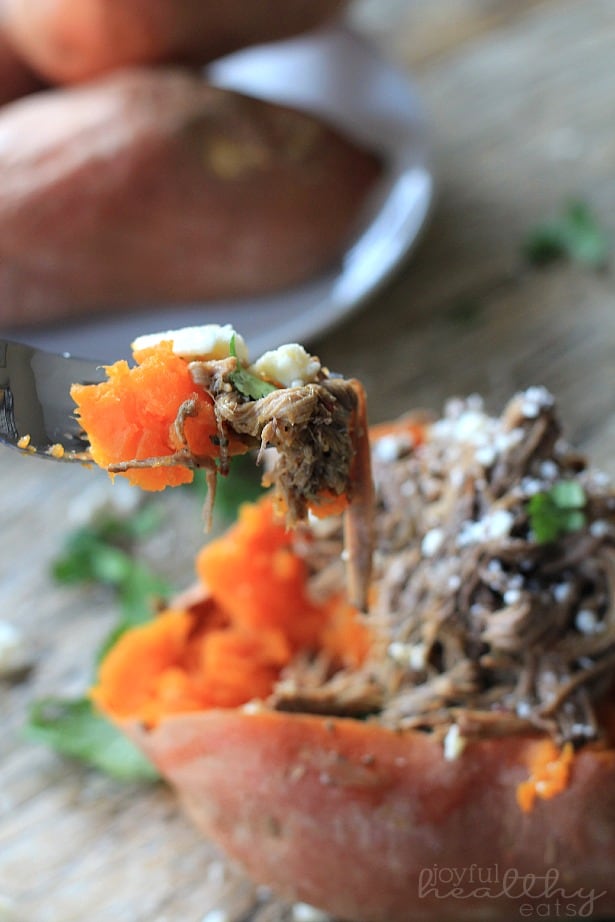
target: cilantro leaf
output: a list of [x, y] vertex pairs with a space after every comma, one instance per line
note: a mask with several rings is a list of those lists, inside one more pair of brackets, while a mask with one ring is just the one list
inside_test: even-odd
[[586, 523], [586, 517], [583, 511], [586, 504], [586, 497], [582, 486], [576, 481], [569, 480], [556, 482], [548, 491], [538, 493], [532, 496], [527, 504], [530, 527], [537, 542], [541, 544], [555, 541], [564, 534], [580, 530]]
[[[229, 374], [229, 379], [237, 391], [244, 396], [256, 401], [278, 389], [276, 386], [251, 373], [238, 362], [237, 369]], [[235, 343], [235, 334], [230, 339], [229, 349], [230, 355], [237, 358]]]
[[[138, 513], [129, 519], [109, 517], [74, 531], [68, 536], [62, 554], [52, 563], [52, 574], [58, 581], [66, 584], [99, 583], [112, 588], [119, 602], [120, 617], [103, 643], [96, 658], [98, 662], [127, 629], [151, 619], [159, 601], [170, 595], [170, 588], [166, 581], [134, 557], [135, 543], [154, 529], [160, 521], [159, 515], [148, 511], [147, 515]], [[50, 697], [32, 703], [26, 730], [28, 736], [119, 779], [128, 780], [154, 780], [157, 776], [156, 770], [116, 728], [95, 710], [88, 698], [66, 699]]]
[[117, 588], [120, 607], [120, 617], [103, 642], [98, 652], [96, 659], [100, 662], [125, 631], [133, 627], [150, 621], [158, 607], [169, 597], [171, 591], [168, 583], [144, 566], [135, 561], [131, 561], [131, 567], [126, 577]]
[[28, 738], [44, 743], [60, 753], [103, 771], [116, 779], [126, 781], [155, 781], [159, 776], [157, 770], [121, 732], [98, 713], [87, 698], [71, 700], [50, 697], [36, 702], [31, 706], [26, 731]]
[[523, 245], [524, 256], [534, 265], [542, 265], [565, 258], [591, 269], [601, 269], [607, 264], [610, 248], [610, 240], [587, 205], [580, 201], [571, 201], [556, 219], [540, 224], [530, 231]]
[[147, 621], [152, 617], [159, 604], [170, 595], [171, 588], [167, 582], [133, 556], [132, 548], [123, 549], [112, 542], [119, 541], [127, 542], [146, 533], [140, 525], [131, 525], [115, 519], [108, 519], [101, 523], [77, 530], [68, 537], [64, 551], [52, 564], [52, 573], [57, 581], [68, 584], [89, 583], [98, 583], [111, 587], [117, 595], [120, 606], [120, 618], [102, 645], [98, 655], [99, 661], [123, 633], [129, 628]]

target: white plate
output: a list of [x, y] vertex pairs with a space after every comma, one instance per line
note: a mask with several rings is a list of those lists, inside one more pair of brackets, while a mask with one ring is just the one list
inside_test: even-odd
[[408, 254], [426, 218], [432, 198], [433, 184], [428, 162], [425, 119], [418, 96], [407, 76], [382, 59], [365, 40], [345, 27], [333, 27], [294, 40], [247, 49], [214, 63], [206, 73], [215, 84], [322, 115], [353, 137], [384, 154], [385, 172], [366, 212], [360, 232], [334, 272], [273, 296], [181, 306], [83, 321], [78, 324], [15, 333], [15, 337], [38, 346], [111, 361], [129, 355], [129, 343], [139, 334], [203, 323], [232, 323], [247, 339], [252, 357], [283, 342], [297, 341], [306, 343], [348, 315], [376, 291]]

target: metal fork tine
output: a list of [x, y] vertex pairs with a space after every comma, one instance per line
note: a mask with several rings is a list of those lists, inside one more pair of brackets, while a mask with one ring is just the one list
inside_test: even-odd
[[[70, 388], [73, 383], [97, 383], [104, 379], [104, 371], [95, 361], [48, 352], [17, 342], [0, 339], [0, 442], [41, 456], [71, 461], [83, 461], [88, 447], [78, 421], [73, 415], [74, 405], [70, 397]], [[52, 450], [52, 446], [61, 446], [63, 450]]]

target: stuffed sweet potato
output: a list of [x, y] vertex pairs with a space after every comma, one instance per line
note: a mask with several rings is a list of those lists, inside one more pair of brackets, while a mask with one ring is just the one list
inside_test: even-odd
[[0, 111], [0, 323], [25, 323], [87, 312], [263, 293], [300, 282], [334, 265], [355, 231], [366, 199], [379, 174], [378, 159], [310, 116], [205, 85], [200, 78], [182, 70], [120, 71], [95, 83], [76, 88], [37, 94]]
[[206, 62], [236, 49], [256, 43], [281, 39], [315, 27], [342, 9], [348, 0], [261, 0], [246, 3], [242, 0], [99, 0], [6, 0], [7, 23], [12, 39], [30, 64], [52, 82], [77, 82], [122, 66], [170, 61]]
[[340, 559], [341, 531], [335, 521], [316, 522], [290, 534], [279, 530], [270, 501], [246, 509], [230, 533], [206, 547], [196, 561], [201, 590], [158, 620], [126, 634], [103, 662], [93, 700], [144, 749], [174, 786], [196, 823], [255, 877], [285, 896], [360, 922], [407, 922], [559, 915], [605, 918], [615, 911], [612, 871], [615, 855], [615, 499], [611, 484], [564, 443], [550, 394], [533, 387], [513, 400], [499, 419], [488, 417], [475, 401], [451, 403], [444, 418], [428, 425], [406, 420], [375, 433], [372, 451], [377, 498], [375, 571], [366, 618], [345, 603]]

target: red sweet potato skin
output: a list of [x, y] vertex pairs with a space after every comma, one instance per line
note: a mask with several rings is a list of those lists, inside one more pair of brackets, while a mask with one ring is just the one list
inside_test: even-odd
[[202, 831], [243, 865], [256, 880], [269, 885], [286, 898], [304, 901], [356, 922], [451, 922], [466, 919], [501, 922], [533, 913], [538, 905], [563, 913], [604, 918], [615, 911], [615, 750], [586, 747], [575, 758], [568, 789], [550, 800], [540, 800], [530, 813], [522, 813], [515, 800], [516, 786], [528, 777], [528, 751], [536, 738], [512, 737], [470, 743], [456, 761], [445, 761], [440, 745], [419, 732], [395, 733], [368, 722], [276, 713], [217, 710], [169, 719], [151, 732], [128, 724], [123, 727], [176, 787], [185, 807]]
[[41, 87], [41, 82], [15, 49], [5, 29], [3, 4], [0, 0], [0, 106], [29, 93]]
[[6, 0], [7, 24], [13, 41], [33, 67], [52, 82], [65, 83], [81, 81], [126, 65], [178, 61], [205, 62], [247, 45], [284, 38], [317, 26], [341, 10], [348, 0], [227, 0]]
[[361, 209], [379, 174], [379, 160], [310, 116], [211, 87], [186, 70], [161, 68], [122, 71], [83, 86], [37, 94], [0, 111], [0, 323], [47, 321], [91, 311], [188, 302], [270, 292], [302, 281], [333, 265], [352, 234]]

